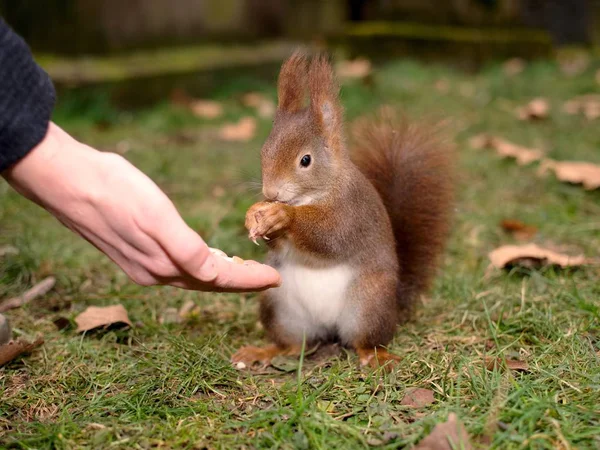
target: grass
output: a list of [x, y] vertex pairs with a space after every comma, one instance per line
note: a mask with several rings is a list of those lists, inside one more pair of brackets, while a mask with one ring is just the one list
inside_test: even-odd
[[[485, 150], [470, 149], [467, 139], [484, 130], [524, 145], [542, 147], [551, 158], [600, 162], [600, 126], [581, 117], [565, 115], [560, 109], [564, 100], [599, 89], [591, 69], [576, 77], [566, 77], [550, 62], [531, 63], [522, 74], [508, 78], [497, 64], [472, 75], [406, 61], [390, 64], [377, 71], [374, 88], [353, 82], [342, 89], [349, 120], [374, 109], [384, 101], [401, 106], [414, 116], [432, 115], [450, 118], [450, 129], [460, 151], [461, 181], [454, 232], [434, 289], [414, 322], [400, 328], [390, 349], [404, 358], [395, 373], [383, 374], [360, 369], [354, 354], [345, 352], [329, 358], [307, 357], [300, 368], [297, 363], [259, 373], [237, 372], [227, 361], [238, 346], [265, 342], [258, 322], [255, 296], [187, 292], [165, 287], [145, 288], [135, 286], [101, 254], [55, 222], [47, 213], [16, 195], [5, 183], [0, 184], [0, 245], [15, 245], [21, 253], [0, 259], [0, 298], [15, 295], [50, 273], [58, 279], [56, 288], [45, 298], [8, 314], [17, 335], [46, 337], [43, 348], [0, 369], [0, 447], [31, 448], [352, 448], [412, 446], [455, 411], [476, 442], [491, 442], [492, 448], [581, 449], [600, 447], [600, 273], [595, 266], [565, 272], [551, 269], [486, 273], [488, 252], [499, 245], [514, 241], [497, 226], [502, 219], [513, 217], [539, 228], [535, 241], [569, 246], [595, 257], [600, 249], [600, 194], [536, 175], [535, 167], [520, 167]], [[242, 226], [245, 211], [257, 198], [243, 183], [259, 174], [258, 152], [271, 124], [261, 119], [256, 138], [245, 144], [218, 142], [211, 131], [219, 122], [204, 121], [166, 104], [133, 114], [116, 112], [99, 97], [90, 103], [64, 97], [54, 119], [85, 142], [105, 150], [118, 150], [156, 181], [174, 201], [188, 223], [212, 245], [246, 258], [260, 258], [264, 249], [249, 243]], [[122, 302], [136, 326], [132, 329], [82, 337], [71, 330], [58, 331], [52, 321], [61, 316], [71, 319], [88, 305], [108, 305]], [[226, 106], [228, 121], [249, 113], [235, 99], [246, 89], [259, 89], [274, 98], [274, 86], [245, 80], [214, 93]], [[512, 110], [536, 96], [545, 96], [553, 106], [548, 121], [518, 122]], [[409, 386], [434, 390], [436, 403], [417, 410], [399, 404]], [[525, 360], [530, 366], [526, 373], [487, 370], [482, 360], [486, 355]], [[190, 299], [199, 306], [199, 312], [184, 324], [160, 324], [165, 308], [177, 308]], [[433, 87], [442, 78], [450, 89], [444, 94]]]

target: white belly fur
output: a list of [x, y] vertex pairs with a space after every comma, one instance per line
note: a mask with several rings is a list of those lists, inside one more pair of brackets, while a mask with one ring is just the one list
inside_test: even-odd
[[323, 338], [340, 326], [339, 321], [348, 314], [343, 314], [344, 308], [347, 304], [347, 290], [354, 276], [353, 269], [348, 265], [326, 265], [315, 269], [313, 264], [307, 264], [293, 249], [286, 252], [279, 270], [282, 277], [282, 286], [269, 292], [274, 301], [278, 322], [289, 335], [294, 336], [300, 343], [305, 332], [307, 340]]

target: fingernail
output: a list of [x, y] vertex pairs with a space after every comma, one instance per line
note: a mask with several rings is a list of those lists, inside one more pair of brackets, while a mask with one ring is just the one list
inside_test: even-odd
[[201, 280], [209, 282], [214, 280], [217, 278], [218, 274], [214, 257], [214, 254], [211, 253], [206, 259], [200, 268], [199, 273], [199, 277]]

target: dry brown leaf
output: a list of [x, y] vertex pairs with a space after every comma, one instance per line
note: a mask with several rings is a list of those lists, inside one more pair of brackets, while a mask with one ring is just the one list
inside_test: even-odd
[[535, 267], [544, 265], [557, 266], [564, 268], [579, 266], [593, 262], [591, 260], [582, 255], [572, 256], [564, 254], [537, 246], [536, 244], [519, 245], [510, 245], [502, 246], [492, 251], [488, 255], [492, 265], [497, 268], [503, 268], [516, 265], [528, 267]]
[[223, 187], [219, 186], [215, 186], [212, 191], [212, 196], [218, 198], [219, 198], [223, 197], [226, 193], [225, 189]]
[[223, 105], [219, 102], [208, 100], [202, 100], [198, 99], [196, 100], [192, 100], [189, 104], [189, 108], [192, 113], [196, 116], [202, 118], [213, 119], [219, 117], [223, 115]]
[[518, 165], [526, 165], [538, 160], [542, 159], [544, 155], [542, 151], [537, 149], [533, 149], [517, 145], [503, 139], [495, 138], [493, 141], [493, 145], [497, 153], [501, 156], [515, 158]]
[[337, 74], [340, 78], [353, 79], [360, 79], [368, 77], [371, 74], [372, 68], [371, 62], [365, 58], [356, 58], [358, 59], [342, 61], [338, 64], [337, 69]]
[[578, 114], [582, 114], [589, 120], [594, 120], [600, 117], [600, 95], [591, 94], [576, 97], [566, 102], [563, 106], [563, 111], [568, 114], [573, 115]]
[[2, 366], [9, 362], [13, 360], [17, 357], [22, 354], [29, 353], [34, 349], [38, 347], [44, 343], [44, 338], [38, 338], [32, 343], [22, 340], [12, 341], [6, 344], [0, 346], [0, 366]]
[[505, 367], [513, 371], [528, 371], [529, 367], [527, 362], [519, 360], [506, 359], [498, 357], [486, 357], [485, 362], [486, 368], [491, 371]]
[[517, 58], [512, 58], [508, 60], [503, 64], [503, 71], [506, 75], [510, 76], [514, 76], [520, 74], [525, 69], [526, 65], [525, 59]]
[[594, 120], [600, 117], [600, 101], [595, 101], [597, 102], [589, 102], [585, 104], [583, 112], [584, 112], [584, 116], [589, 120]]
[[222, 140], [236, 142], [246, 142], [250, 140], [254, 137], [256, 130], [256, 120], [252, 117], [242, 117], [238, 123], [224, 125], [219, 132], [219, 136]]
[[187, 109], [191, 111], [195, 115], [202, 118], [213, 119], [222, 116], [223, 112], [223, 105], [220, 103], [212, 100], [196, 99], [192, 98], [184, 89], [173, 89], [170, 100], [173, 105]]
[[2, 312], [23, 306], [36, 298], [44, 295], [54, 287], [56, 280], [54, 277], [47, 277], [35, 285], [20, 296], [8, 299], [1, 304], [0, 305], [0, 312]]
[[558, 57], [558, 62], [561, 72], [566, 75], [571, 77], [576, 76], [584, 72], [590, 66], [590, 55], [586, 52], [581, 52], [559, 52]]
[[592, 163], [576, 161], [557, 161], [548, 159], [544, 161], [539, 170], [540, 174], [544, 174], [549, 170], [553, 171], [557, 179], [561, 181], [576, 184], [582, 184], [585, 190], [592, 190], [600, 188], [600, 166]]
[[450, 90], [450, 84], [448, 80], [442, 78], [442, 79], [437, 80], [434, 85], [435, 89], [439, 92], [445, 94], [449, 92]]
[[258, 115], [262, 118], [269, 118], [274, 116], [276, 108], [275, 103], [271, 100], [260, 93], [256, 92], [250, 92], [245, 94], [242, 98], [242, 102], [244, 106], [256, 109]]
[[510, 219], [506, 219], [501, 222], [500, 226], [505, 232], [509, 233], [514, 237], [519, 240], [528, 240], [532, 238], [537, 234], [537, 228], [533, 226], [524, 223], [518, 220]]
[[493, 137], [485, 133], [482, 133], [469, 138], [469, 144], [471, 148], [477, 149], [481, 149], [492, 148]]
[[433, 403], [435, 401], [434, 396], [434, 392], [428, 389], [418, 388], [408, 388], [403, 399], [401, 401], [401, 405], [409, 406], [417, 408], [421, 408], [428, 405]]
[[456, 449], [467, 450], [473, 449], [468, 433], [462, 424], [458, 419], [455, 413], [450, 413], [447, 421], [436, 425], [430, 434], [419, 442], [414, 448], [416, 450], [452, 450]]
[[477, 149], [482, 149], [487, 148], [496, 150], [497, 154], [503, 157], [507, 157], [514, 158], [519, 165], [527, 165], [531, 163], [543, 159], [544, 153], [540, 150], [517, 145], [506, 140], [486, 134], [480, 134], [469, 139], [470, 146]]
[[521, 107], [517, 108], [516, 112], [519, 119], [522, 120], [535, 120], [544, 119], [548, 117], [550, 106], [547, 100], [543, 98], [535, 98], [526, 105]]
[[90, 306], [82, 313], [75, 318], [75, 322], [77, 323], [77, 332], [82, 332], [94, 330], [100, 328], [120, 328], [128, 326], [131, 327], [132, 325], [128, 317], [127, 312], [123, 306], [119, 304], [105, 307], [100, 307]]

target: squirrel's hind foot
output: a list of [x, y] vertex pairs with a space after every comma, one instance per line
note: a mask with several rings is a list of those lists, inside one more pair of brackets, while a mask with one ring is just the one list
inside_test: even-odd
[[241, 347], [231, 358], [232, 363], [238, 367], [240, 366], [250, 368], [255, 364], [259, 364], [264, 367], [269, 366], [273, 358], [280, 355], [290, 355], [299, 354], [298, 350], [292, 347], [282, 347], [272, 344], [264, 347], [250, 346]]
[[359, 348], [356, 350], [360, 360], [361, 366], [369, 366], [375, 369], [382, 367], [389, 372], [393, 370], [401, 360], [400, 357], [389, 352], [382, 347], [377, 347], [373, 348]]

